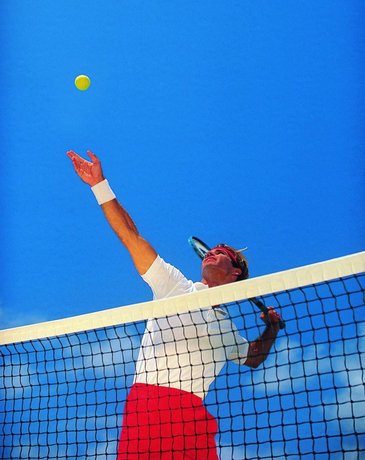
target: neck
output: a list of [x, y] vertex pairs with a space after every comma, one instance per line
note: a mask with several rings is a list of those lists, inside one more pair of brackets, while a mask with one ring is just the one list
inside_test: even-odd
[[233, 271], [225, 270], [215, 267], [203, 267], [202, 274], [202, 278], [201, 282], [209, 286], [210, 287], [214, 287], [223, 285], [231, 283], [237, 281], [237, 274]]
[[222, 285], [216, 282], [210, 282], [204, 279], [203, 279], [200, 281], [204, 284], [209, 286], [210, 287], [215, 287], [220, 285]]
[[209, 288], [214, 287], [221, 286], [236, 281], [235, 279], [233, 280], [226, 280], [228, 279], [222, 280], [207, 280], [203, 278], [201, 281], [202, 284], [208, 285]]

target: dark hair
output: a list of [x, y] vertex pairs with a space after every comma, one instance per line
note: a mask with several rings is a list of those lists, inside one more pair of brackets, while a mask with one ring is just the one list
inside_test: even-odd
[[216, 246], [218, 247], [222, 247], [226, 248], [232, 252], [234, 253], [236, 260], [234, 260], [231, 256], [232, 264], [241, 270], [241, 274], [237, 277], [237, 281], [244, 280], [248, 278], [249, 278], [248, 262], [246, 258], [243, 254], [232, 247], [226, 244], [220, 244]]

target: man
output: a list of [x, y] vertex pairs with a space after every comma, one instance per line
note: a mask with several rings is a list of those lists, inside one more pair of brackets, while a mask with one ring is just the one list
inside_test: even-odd
[[[266, 358], [279, 330], [280, 315], [271, 307], [267, 314], [260, 314], [266, 325], [264, 332], [253, 342], [249, 343], [240, 335], [224, 310], [217, 306], [214, 307], [148, 321], [141, 345], [133, 384], [125, 405], [122, 430], [118, 450], [118, 460], [149, 460], [218, 459], [214, 437], [217, 431], [217, 423], [214, 418], [205, 408], [202, 402], [210, 386], [228, 359], [253, 368], [258, 367]], [[91, 187], [110, 225], [129, 252], [140, 275], [150, 285], [155, 299], [174, 296], [234, 282], [248, 277], [247, 261], [241, 254], [228, 245], [221, 244], [210, 250], [202, 261], [202, 281], [195, 283], [187, 279], [178, 269], [166, 263], [140, 234], [130, 216], [117, 200], [104, 177], [100, 161], [93, 153], [88, 152], [91, 162], [82, 158], [73, 151], [68, 151], [68, 155], [78, 176]]]

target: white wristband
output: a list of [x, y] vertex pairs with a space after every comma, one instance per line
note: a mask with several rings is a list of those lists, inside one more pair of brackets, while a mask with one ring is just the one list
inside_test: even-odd
[[99, 205], [101, 205], [116, 198], [116, 197], [109, 185], [108, 181], [105, 179], [94, 186], [90, 188], [94, 194], [97, 201]]

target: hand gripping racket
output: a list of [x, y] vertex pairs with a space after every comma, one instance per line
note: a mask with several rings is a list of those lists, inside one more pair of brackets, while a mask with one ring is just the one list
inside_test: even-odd
[[[192, 247], [202, 261], [207, 253], [211, 248], [198, 238], [194, 236], [190, 236], [188, 240], [189, 243]], [[268, 314], [268, 308], [259, 299], [255, 298], [249, 298], [250, 303], [253, 304], [261, 310], [264, 314]], [[285, 329], [285, 321], [281, 320], [279, 323], [280, 329]], [[240, 250], [238, 251], [243, 251], [247, 249], [247, 247]]]

